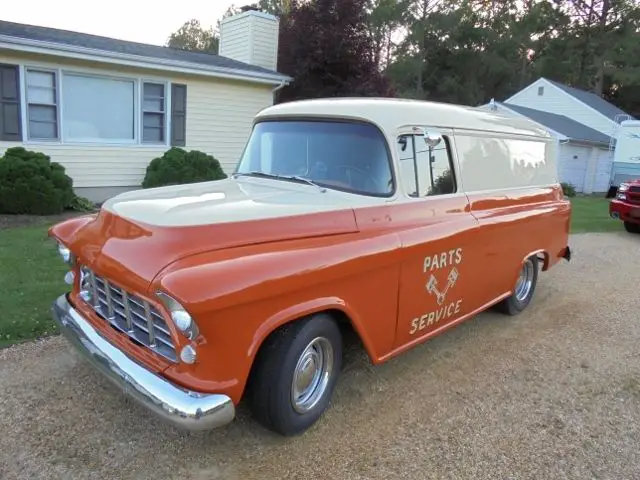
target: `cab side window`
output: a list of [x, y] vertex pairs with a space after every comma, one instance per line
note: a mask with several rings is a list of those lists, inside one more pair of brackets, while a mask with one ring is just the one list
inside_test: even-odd
[[400, 173], [405, 191], [412, 197], [423, 197], [456, 193], [456, 183], [451, 158], [449, 142], [447, 137], [443, 136], [442, 141], [434, 147], [428, 147], [421, 135], [406, 134], [398, 137], [397, 146], [399, 155]]

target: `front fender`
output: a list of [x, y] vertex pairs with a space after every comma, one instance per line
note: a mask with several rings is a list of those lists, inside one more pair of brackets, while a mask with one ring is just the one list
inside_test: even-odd
[[82, 228], [96, 219], [97, 214], [85, 214], [87, 215], [82, 215], [59, 222], [48, 228], [48, 236], [58, 240], [68, 246], [72, 244], [77, 234]]
[[181, 303], [195, 319], [201, 334], [197, 344], [199, 360], [195, 365], [170, 368], [164, 373], [175, 381], [195, 390], [215, 392], [222, 390], [236, 400], [240, 398], [255, 355], [267, 336], [282, 324], [318, 311], [336, 309], [348, 317], [373, 362], [392, 349], [395, 338], [400, 264], [398, 260], [399, 241], [396, 234], [376, 235], [348, 234], [249, 246], [201, 254], [178, 261], [166, 268], [152, 283], [151, 289], [164, 291]]
[[[302, 292], [300, 297], [306, 297], [305, 292], [321, 284], [337, 284], [350, 277], [358, 277], [366, 273], [397, 264], [396, 254], [400, 246], [397, 235], [363, 236], [356, 234], [346, 234], [326, 237], [294, 240], [241, 247], [191, 256], [174, 263], [161, 272], [151, 284], [149, 293], [153, 294], [158, 290], [166, 292], [180, 302], [195, 316], [204, 315], [250, 303], [258, 303], [296, 291]], [[392, 290], [397, 291], [397, 283]]]

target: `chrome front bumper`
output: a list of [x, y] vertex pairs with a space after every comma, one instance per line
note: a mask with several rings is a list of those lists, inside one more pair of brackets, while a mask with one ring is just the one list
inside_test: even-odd
[[222, 426], [232, 421], [235, 416], [235, 406], [227, 395], [199, 393], [188, 391], [174, 384], [145, 368], [115, 347], [99, 334], [68, 302], [66, 295], [62, 295], [54, 303], [52, 309], [54, 318], [63, 334], [90, 362], [98, 370], [139, 403], [175, 426], [194, 431], [207, 430]]

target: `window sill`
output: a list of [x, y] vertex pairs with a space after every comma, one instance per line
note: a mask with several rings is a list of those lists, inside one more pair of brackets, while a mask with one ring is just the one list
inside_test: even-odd
[[122, 148], [163, 149], [168, 149], [172, 147], [167, 144], [136, 143], [116, 142], [112, 143], [108, 142], [92, 142], [70, 141], [60, 142], [62, 141], [32, 140], [28, 140], [21, 142], [17, 142], [25, 145], [44, 146], [67, 147], [96, 147], [111, 148], [109, 147]]

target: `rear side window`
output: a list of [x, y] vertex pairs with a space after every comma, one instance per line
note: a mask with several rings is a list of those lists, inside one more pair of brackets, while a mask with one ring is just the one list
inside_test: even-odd
[[401, 182], [408, 195], [416, 198], [456, 193], [457, 187], [450, 152], [448, 137], [443, 136], [442, 141], [434, 147], [428, 146], [421, 135], [406, 134], [398, 137], [397, 144], [400, 168]]

